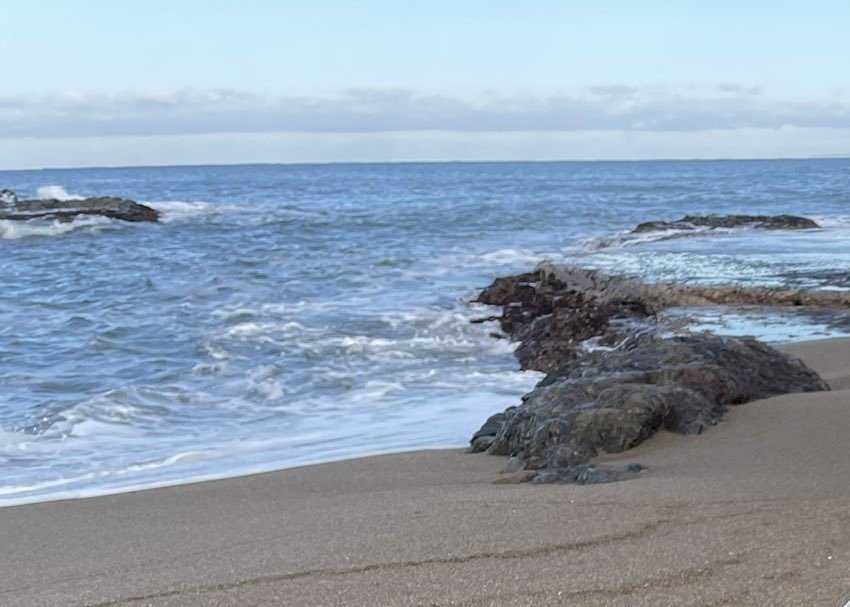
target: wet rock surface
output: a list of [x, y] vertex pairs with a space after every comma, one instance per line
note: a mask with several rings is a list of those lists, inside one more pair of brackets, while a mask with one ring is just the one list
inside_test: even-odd
[[159, 222], [159, 212], [152, 208], [126, 199], [111, 197], [97, 197], [78, 200], [63, 201], [50, 199], [42, 200], [19, 200], [15, 194], [9, 190], [1, 190], [0, 195], [0, 220], [16, 220], [23, 221], [35, 219], [56, 220], [62, 222], [68, 222], [82, 215], [98, 215], [130, 222]]
[[[835, 308], [850, 308], [850, 293], [824, 292], [763, 288], [686, 286], [669, 283], [650, 284], [571, 266], [540, 265], [534, 272], [497, 280], [478, 297], [478, 302], [502, 306], [501, 327], [511, 338], [521, 342], [516, 353], [523, 368], [545, 371], [547, 375], [520, 404], [491, 417], [472, 438], [470, 450], [511, 456], [510, 472], [516, 472], [520, 461], [524, 469], [535, 471], [531, 482], [606, 482], [635, 477], [640, 471], [594, 466], [589, 460], [602, 453], [618, 453], [636, 446], [661, 429], [684, 434], [699, 433], [717, 422], [729, 406], [785, 393], [829, 390], [827, 383], [801, 362], [753, 339], [724, 337], [707, 334], [663, 337], [656, 334], [655, 314], [670, 306], [751, 303], [795, 306], [807, 301], [829, 302]], [[596, 349], [588, 351], [583, 341], [594, 337]]]
[[568, 478], [599, 453], [619, 453], [638, 445], [660, 429], [686, 434], [697, 434], [718, 422], [728, 406], [785, 393], [824, 390], [829, 388], [819, 376], [801, 362], [755, 340], [702, 334], [698, 335], [655, 339], [625, 350], [591, 352], [569, 362], [548, 374], [518, 407], [509, 408], [499, 417], [491, 418], [477, 435], [478, 445], [489, 440], [488, 453], [506, 455], [524, 460], [526, 469], [558, 470], [560, 477]]
[[698, 228], [708, 228], [712, 229], [723, 228], [750, 227], [756, 229], [779, 230], [815, 229], [820, 227], [816, 222], [808, 218], [790, 215], [777, 215], [773, 216], [759, 215], [714, 215], [704, 216], [688, 215], [678, 220], [672, 221], [652, 221], [639, 224], [631, 233], [643, 233], [655, 231], [674, 230], [692, 230]]
[[503, 307], [503, 313], [498, 319], [503, 331], [513, 340], [521, 342], [516, 351], [521, 368], [548, 371], [580, 355], [585, 340], [608, 333], [617, 334], [617, 328], [630, 327], [630, 322], [645, 318], [652, 313], [639, 298], [637, 293], [607, 291], [607, 287], [597, 283], [596, 278], [604, 281], [607, 277], [600, 273], [585, 271], [566, 280], [548, 274], [544, 267], [535, 272], [508, 278], [499, 278], [479, 295], [476, 302]]
[[643, 283], [634, 279], [568, 265], [557, 265], [545, 262], [538, 265], [534, 272], [497, 279], [478, 296], [477, 302], [502, 307], [502, 315], [496, 317], [503, 331], [513, 340], [520, 342], [516, 352], [521, 368], [548, 372], [577, 357], [585, 351], [584, 341], [596, 337], [596, 346], [612, 348], [626, 342], [645, 341], [652, 338], [657, 327], [655, 320], [657, 314], [669, 308], [710, 306], [715, 305], [733, 306], [802, 307], [823, 310], [850, 310], [850, 291], [818, 290], [798, 288], [748, 287], [736, 285], [705, 286], [670, 283]]

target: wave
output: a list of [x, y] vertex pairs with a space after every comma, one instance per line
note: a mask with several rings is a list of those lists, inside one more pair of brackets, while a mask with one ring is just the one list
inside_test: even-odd
[[67, 201], [84, 200], [85, 197], [69, 193], [60, 185], [49, 185], [37, 188], [37, 197], [42, 200], [52, 200]]
[[220, 213], [227, 208], [201, 201], [152, 201], [143, 203], [152, 207], [161, 213], [160, 221], [167, 223], [190, 219], [200, 216]]
[[13, 240], [35, 237], [48, 237], [59, 236], [78, 231], [90, 233], [97, 233], [107, 226], [114, 224], [114, 220], [101, 216], [87, 215], [78, 217], [69, 222], [62, 222], [55, 220], [45, 220], [35, 219], [26, 221], [12, 220], [0, 220], [0, 239]]
[[214, 203], [202, 201], [160, 200], [158, 201], [138, 201], [155, 209], [161, 213], [160, 221], [164, 223], [179, 222], [206, 216], [215, 216], [230, 213], [238, 213], [240, 217], [240, 223], [245, 223], [245, 218], [249, 218], [248, 223], [254, 224], [267, 222], [268, 218], [260, 205], [241, 205]]
[[509, 249], [501, 249], [480, 255], [480, 261], [487, 265], [493, 264], [500, 265], [535, 264], [539, 262], [544, 256], [537, 252], [529, 250], [522, 250], [507, 248]]
[[709, 234], [729, 234], [736, 230], [744, 230], [753, 229], [748, 227], [734, 228], [693, 227], [695, 228], [679, 229], [674, 228], [648, 232], [641, 232], [637, 233], [630, 231], [621, 232], [613, 236], [598, 238], [594, 238], [584, 242], [582, 248], [586, 250], [596, 250], [608, 248], [635, 246], [681, 238], [703, 236]]
[[823, 228], [845, 228], [850, 227], [850, 215], [826, 215], [822, 216], [812, 216], [812, 219], [818, 223]]
[[[92, 471], [78, 476], [72, 476], [28, 484], [8, 485], [0, 487], [0, 507], [45, 500], [43, 496], [34, 497], [40, 493], [46, 493], [46, 497], [53, 500], [101, 495], [105, 493], [102, 489], [97, 489], [85, 491], [73, 490], [67, 492], [45, 491], [63, 487], [79, 485], [87, 481], [98, 480], [102, 482], [110, 478], [118, 478], [145, 471], [150, 471], [180, 464], [193, 463], [218, 456], [215, 451], [191, 451], [181, 452], [151, 460], [129, 465], [111, 470]], [[116, 492], [120, 492], [151, 488], [160, 485], [156, 483], [123, 486]], [[25, 496], [17, 500], [15, 496]]]

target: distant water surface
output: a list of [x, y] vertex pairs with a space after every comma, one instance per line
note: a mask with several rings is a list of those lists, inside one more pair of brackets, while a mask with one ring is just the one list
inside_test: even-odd
[[[163, 224], [127, 224], [102, 218], [84, 218], [68, 224], [0, 221], [4, 281], [0, 296], [0, 505], [86, 495], [258, 471], [387, 451], [462, 445], [488, 415], [516, 402], [540, 377], [518, 371], [509, 342], [489, 336], [498, 326], [468, 321], [494, 311], [467, 302], [496, 276], [528, 270], [541, 259], [582, 264], [654, 280], [785, 285], [847, 289], [850, 282], [850, 160], [797, 161], [316, 165], [55, 170], [0, 172], [0, 184], [24, 196], [117, 195], [148, 203], [164, 212]], [[696, 315], [705, 328], [731, 334], [752, 334], [773, 342], [850, 334], [846, 318], [827, 312], [765, 314], [761, 311], [714, 310]], [[800, 214], [818, 219], [824, 229], [800, 232], [717, 231], [684, 238], [624, 235], [636, 224], [650, 219], [674, 219], [686, 214]]]

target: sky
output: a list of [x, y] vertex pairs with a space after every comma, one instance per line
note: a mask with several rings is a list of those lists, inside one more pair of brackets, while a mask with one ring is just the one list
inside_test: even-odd
[[850, 2], [843, 0], [782, 1], [544, 0], [508, 1], [262, 0], [101, 1], [0, 0], [0, 169], [48, 167], [270, 162], [611, 159], [757, 157], [799, 157], [850, 154]]

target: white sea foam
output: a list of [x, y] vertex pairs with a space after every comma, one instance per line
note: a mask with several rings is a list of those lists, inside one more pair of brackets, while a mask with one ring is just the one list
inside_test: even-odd
[[46, 221], [37, 219], [28, 221], [8, 220], [0, 220], [0, 238], [8, 240], [15, 240], [24, 238], [61, 236], [72, 232], [79, 231], [90, 233], [97, 233], [105, 227], [113, 225], [114, 220], [101, 216], [88, 215], [80, 216], [69, 222], [61, 222], [56, 220]]
[[540, 261], [542, 257], [541, 254], [532, 250], [507, 248], [508, 249], [501, 249], [480, 255], [480, 260], [487, 264], [505, 265], [528, 264], [534, 264]]
[[245, 322], [239, 323], [227, 329], [224, 333], [224, 338], [279, 337], [293, 336], [304, 331], [306, 327], [295, 321], [289, 321], [280, 323], [270, 322]]
[[226, 361], [235, 358], [234, 354], [233, 354], [219, 344], [208, 342], [203, 344], [204, 349], [211, 357], [217, 361]]
[[850, 215], [826, 215], [820, 216], [816, 215], [811, 218], [823, 228], [847, 228], [850, 224]]
[[49, 185], [37, 188], [37, 197], [42, 200], [52, 200], [67, 201], [84, 200], [85, 197], [68, 193], [61, 185]]
[[144, 201], [145, 204], [161, 212], [160, 222], [167, 223], [185, 221], [204, 216], [211, 216], [237, 212], [243, 217], [250, 216], [256, 216], [257, 207], [249, 205], [233, 205], [213, 203], [204, 201], [185, 201], [172, 200], [168, 201]]
[[[701, 236], [709, 234], [713, 235], [730, 234], [734, 229], [720, 228], [696, 227], [692, 229], [679, 229], [675, 228], [635, 233], [631, 231], [624, 231], [608, 237], [596, 238], [589, 239], [582, 244], [582, 248], [589, 251], [607, 248], [636, 246], [675, 239]], [[748, 227], [736, 228], [742, 230], [749, 229]]]
[[160, 221], [167, 223], [195, 218], [202, 215], [215, 214], [222, 212], [223, 208], [207, 202], [197, 201], [153, 201], [145, 203], [161, 213]]
[[14, 432], [6, 431], [0, 428], [0, 454], [8, 453], [14, 450], [26, 449], [27, 438], [32, 436], [21, 432]]
[[401, 382], [396, 382], [376, 380], [371, 380], [366, 383], [364, 387], [349, 397], [350, 402], [361, 402], [365, 401], [370, 402], [385, 399], [392, 396], [396, 396], [407, 389]]

